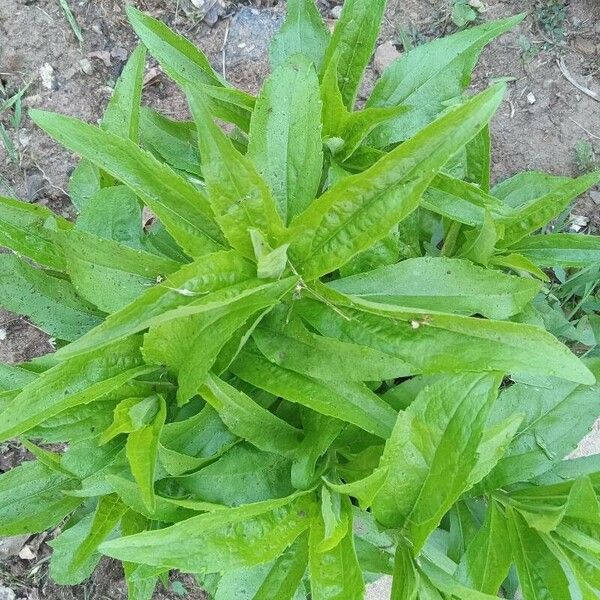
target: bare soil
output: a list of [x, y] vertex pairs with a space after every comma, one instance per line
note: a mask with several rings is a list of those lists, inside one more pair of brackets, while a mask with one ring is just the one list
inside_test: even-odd
[[[567, 3], [567, 18], [556, 36], [546, 30], [543, 9], [551, 0], [486, 0], [480, 19], [488, 20], [527, 11], [528, 16], [517, 29], [486, 48], [474, 77], [474, 87], [483, 87], [496, 78], [509, 78], [509, 92], [493, 123], [494, 153], [494, 179], [500, 180], [522, 170], [534, 169], [572, 176], [593, 165], [595, 155], [600, 157], [600, 103], [576, 88], [559, 69], [558, 60], [562, 59], [572, 80], [600, 96], [600, 3], [596, 0], [572, 0]], [[100, 117], [125, 60], [137, 42], [125, 19], [125, 0], [68, 0], [83, 33], [83, 43], [79, 43], [69, 26], [58, 0], [0, 0], [0, 79], [8, 97], [29, 83], [23, 102], [25, 109], [33, 107], [56, 111], [95, 123]], [[135, 0], [131, 3], [168, 23], [203, 49], [218, 70], [224, 69], [229, 80], [248, 91], [255, 93], [268, 70], [266, 47], [282, 16], [284, 1], [231, 2], [222, 0], [211, 27], [189, 0]], [[51, 206], [67, 216], [73, 213], [67, 198], [67, 180], [77, 160], [34, 127], [27, 116], [16, 130], [6, 114], [0, 116], [15, 147], [12, 158], [0, 145], [0, 193]], [[49, 547], [37, 536], [28, 542], [36, 549], [34, 559], [24, 560], [14, 556], [0, 562], [0, 585], [14, 590], [17, 598], [64, 600], [119, 600], [126, 597], [120, 567], [107, 560], [87, 585], [58, 589], [45, 574]], [[404, 31], [418, 43], [456, 30], [450, 17], [451, 0], [390, 0], [380, 42], [393, 42], [401, 51], [400, 33]], [[16, 363], [52, 350], [47, 337], [22, 318], [0, 310], [0, 361]], [[149, 60], [145, 102], [178, 119], [188, 115], [185, 102], [172, 83]], [[589, 230], [596, 234], [600, 228], [600, 194], [596, 191], [579, 200], [572, 214], [587, 217]], [[20, 463], [27, 454], [16, 444], [0, 445], [0, 473]], [[204, 597], [189, 577], [184, 579], [185, 597], [196, 600]], [[325, 16], [333, 22], [338, 1], [318, 0]], [[180, 598], [173, 590], [159, 590], [155, 597], [160, 600]], [[365, 78], [365, 95], [375, 78], [373, 67]], [[576, 148], [588, 148], [588, 161], [577, 158]]]

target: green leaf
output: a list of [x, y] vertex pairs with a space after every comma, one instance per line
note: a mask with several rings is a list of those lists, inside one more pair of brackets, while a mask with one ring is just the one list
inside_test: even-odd
[[284, 244], [275, 249], [272, 249], [263, 235], [258, 229], [249, 229], [251, 239], [257, 264], [257, 276], [261, 279], [278, 279], [283, 275], [288, 263], [287, 251], [290, 244]]
[[163, 23], [138, 10], [132, 6], [127, 6], [127, 13], [128, 18], [134, 30], [153, 57], [160, 63], [163, 70], [173, 79], [181, 85], [188, 81], [200, 82], [212, 85], [223, 85], [222, 79], [212, 68], [208, 59], [199, 49], [186, 39], [172, 31]]
[[600, 262], [600, 237], [593, 235], [574, 234], [564, 233], [554, 233], [552, 234], [530, 236], [522, 239], [511, 249], [531, 260], [537, 265], [544, 267], [577, 267], [584, 268], [593, 263]]
[[321, 543], [324, 538], [326, 529], [325, 523], [322, 518], [317, 517], [312, 520], [309, 538], [309, 563], [311, 598], [315, 600], [362, 600], [364, 596], [364, 582], [362, 572], [356, 554], [352, 524], [352, 517], [350, 500], [342, 497], [342, 508], [349, 522], [346, 533], [336, 546], [325, 551], [321, 547]]
[[140, 117], [140, 136], [142, 145], [158, 158], [176, 169], [201, 177], [199, 150], [197, 146], [197, 133], [194, 121], [175, 121], [147, 107], [142, 107]]
[[445, 174], [439, 173], [433, 180], [423, 198], [422, 206], [433, 212], [463, 224], [475, 227], [481, 227], [484, 223], [487, 211], [495, 218], [499, 218], [508, 213], [508, 208], [499, 200], [472, 183], [465, 182]]
[[371, 506], [374, 499], [386, 481], [389, 470], [385, 467], [376, 469], [372, 474], [363, 479], [349, 483], [343, 484], [336, 484], [326, 481], [328, 487], [340, 493], [356, 498], [361, 509], [365, 510]]
[[485, 126], [466, 146], [466, 179], [471, 182], [476, 184], [481, 187], [482, 191], [486, 192], [490, 192], [491, 168], [491, 136], [489, 126]]
[[202, 169], [209, 195], [209, 199], [218, 223], [231, 245], [249, 258], [254, 258], [254, 253], [248, 230], [253, 227], [270, 234], [270, 241], [274, 241], [282, 224], [273, 198], [265, 182], [259, 174], [250, 160], [235, 149], [231, 141], [212, 119], [206, 105], [204, 97], [194, 88], [187, 88], [188, 99], [198, 130], [200, 151], [202, 158]]
[[178, 269], [181, 265], [175, 261], [101, 237], [84, 231], [72, 230], [63, 236], [63, 244], [67, 261], [67, 271], [73, 282], [74, 287], [81, 296], [105, 312], [117, 311], [138, 298], [150, 287]]
[[9, 390], [18, 390], [37, 378], [37, 374], [31, 372], [21, 367], [0, 363], [0, 390], [3, 392]]
[[53, 540], [49, 544], [52, 548], [52, 555], [50, 559], [50, 574], [54, 582], [60, 585], [76, 585], [88, 579], [100, 561], [101, 557], [100, 553], [94, 552], [76, 567], [72, 565], [74, 555], [86, 537], [90, 535], [94, 515], [90, 512], [75, 523], [70, 522], [76, 518], [77, 512], [67, 524], [66, 528]]
[[68, 190], [70, 199], [75, 207], [80, 210], [86, 205], [90, 198], [100, 191], [101, 187], [101, 182], [100, 171], [97, 166], [85, 159], [81, 159], [73, 171], [69, 180]]
[[300, 320], [292, 319], [288, 324], [277, 323], [275, 318], [266, 318], [253, 333], [253, 338], [261, 352], [272, 362], [286, 369], [321, 380], [358, 382], [391, 379], [410, 374], [411, 370], [404, 362], [390, 355], [368, 347], [341, 341], [311, 333], [305, 328]]
[[479, 449], [477, 462], [469, 477], [469, 483], [475, 485], [488, 475], [497, 464], [505, 455], [525, 416], [524, 413], [515, 413], [487, 428], [484, 432], [481, 444]]
[[27, 533], [37, 533], [53, 526], [77, 507], [83, 500], [65, 495], [61, 492], [74, 485], [75, 479], [48, 467], [37, 461], [32, 461], [23, 463], [0, 476], [0, 536], [12, 536]]
[[511, 246], [548, 223], [566, 209], [575, 198], [600, 181], [600, 172], [594, 172], [566, 182], [562, 185], [556, 187], [547, 194], [529, 200], [515, 208], [512, 214], [503, 221], [504, 229], [504, 235], [501, 243], [503, 247]]
[[99, 441], [100, 446], [106, 443], [121, 434], [134, 432], [147, 425], [149, 421], [153, 419], [158, 411], [159, 404], [157, 396], [151, 396], [144, 398], [127, 398], [118, 403], [113, 412], [113, 420], [111, 424], [107, 429], [103, 431]]
[[111, 98], [104, 114], [101, 127], [107, 131], [136, 143], [139, 141], [139, 130], [140, 110], [143, 82], [143, 75], [146, 57], [146, 49], [140, 45], [134, 51], [125, 65], [121, 74], [116, 84]]
[[134, 193], [128, 188], [124, 186], [111, 186], [101, 190], [91, 197], [81, 209], [76, 224], [77, 230], [86, 232], [90, 234], [114, 241], [136, 249], [143, 249], [142, 208]]
[[[179, 386], [177, 397], [179, 405], [183, 405], [198, 392], [199, 387], [205, 382], [208, 372], [218, 361], [221, 352], [230, 339], [241, 329], [247, 327], [248, 320], [254, 318], [277, 303], [280, 297], [291, 290], [294, 282], [289, 280], [284, 281], [257, 287], [255, 293], [238, 298], [206, 312], [171, 320], [152, 327], [144, 339], [144, 355], [147, 361], [167, 365], [178, 377]], [[244, 335], [250, 336], [250, 328]]]
[[498, 593], [499, 588], [507, 575], [511, 564], [511, 548], [505, 516], [496, 502], [490, 501], [485, 522], [475, 535], [461, 559], [454, 577], [470, 588], [493, 595]]
[[523, 18], [524, 14], [506, 19], [495, 21], [420, 45], [405, 54], [388, 68], [380, 79], [367, 103], [367, 107], [406, 106], [409, 110], [392, 121], [381, 126], [369, 137], [369, 143], [379, 149], [407, 139], [446, 110], [449, 104], [457, 102], [470, 82], [472, 70], [482, 50], [491, 40], [516, 26]]
[[386, 446], [380, 465], [389, 468], [388, 478], [373, 502], [373, 512], [379, 522], [388, 527], [401, 528], [411, 542], [415, 555], [447, 511], [466, 489], [469, 474], [476, 463], [487, 415], [495, 399], [501, 378], [493, 374], [464, 374], [444, 378], [425, 388], [405, 411], [399, 414], [396, 426]]
[[75, 406], [92, 402], [102, 398], [125, 383], [153, 369], [143, 364], [139, 349], [140, 339], [136, 337], [131, 337], [100, 350], [96, 350], [60, 363], [42, 374], [19, 393], [0, 416], [0, 440], [6, 440], [25, 432], [47, 419]]
[[[280, 65], [266, 81], [258, 98], [252, 118], [248, 150], [248, 156], [270, 187], [284, 221], [287, 222], [304, 211], [317, 195], [322, 175], [323, 155], [321, 136], [321, 106], [318, 77], [314, 67], [309, 60], [297, 54]], [[309, 0], [306, 5], [313, 3]]]
[[223, 242], [221, 234], [213, 220], [213, 215], [207, 197], [200, 190], [178, 175], [169, 167], [141, 149], [134, 143], [74, 119], [56, 114], [32, 110], [28, 113], [34, 122], [67, 148], [89, 160], [132, 189], [157, 216], [184, 251], [192, 256], [200, 255], [222, 248]]
[[210, 373], [205, 384], [199, 390], [200, 395], [216, 410], [223, 421], [235, 435], [244, 439], [263, 451], [288, 455], [296, 450], [301, 438], [301, 432], [267, 410], [263, 408], [248, 396]]
[[227, 570], [266, 563], [278, 557], [302, 533], [309, 527], [316, 508], [314, 497], [310, 494], [303, 494], [204, 514], [158, 531], [151, 531], [105, 543], [100, 547], [103, 553], [121, 560], [131, 560], [145, 564], [179, 569], [190, 572], [210, 572]]
[[245, 296], [244, 290], [248, 288], [252, 292], [248, 283], [266, 287], [270, 285], [260, 280], [253, 279], [255, 272], [253, 265], [233, 252], [219, 252], [202, 257], [190, 264], [182, 266], [180, 270], [170, 275], [168, 279], [150, 288], [129, 305], [111, 315], [99, 326], [69, 346], [61, 350], [59, 355], [63, 357], [74, 355], [135, 333], [162, 322], [172, 319], [202, 312], [224, 305], [229, 295]]
[[[172, 31], [163, 23], [136, 9], [132, 6], [127, 6], [127, 14], [130, 22], [135, 31], [152, 56], [158, 61], [164, 72], [182, 87], [190, 85], [205, 85], [223, 87], [225, 83], [221, 76], [215, 72], [206, 56], [194, 45], [186, 39]], [[239, 105], [241, 96], [246, 103], [252, 103], [253, 99], [249, 95], [234, 89], [224, 88], [225, 94], [231, 90], [233, 98], [226, 95], [211, 101], [211, 110], [216, 117], [239, 124], [240, 109]]]
[[149, 511], [155, 511], [156, 501], [154, 491], [154, 483], [160, 435], [166, 418], [166, 404], [164, 399], [159, 395], [159, 409], [151, 422], [144, 426], [128, 434], [126, 446], [126, 455], [133, 475], [141, 491], [143, 501]]
[[33, 260], [43, 266], [62, 271], [65, 265], [64, 254], [59, 242], [59, 232], [71, 229], [72, 225], [66, 220], [44, 207], [9, 198], [0, 197], [0, 245], [7, 247], [17, 253]]
[[277, 396], [280, 396], [291, 402], [297, 403], [328, 416], [352, 423], [366, 431], [385, 439], [391, 432], [396, 415], [395, 411], [362, 384], [342, 381], [329, 382], [296, 373], [271, 363], [255, 351], [253, 352], [244, 349], [231, 367], [232, 372], [242, 379]]
[[54, 277], [30, 266], [13, 255], [3, 254], [0, 257], [0, 285], [4, 291], [0, 304], [4, 308], [27, 316], [42, 329], [54, 337], [65, 340], [74, 340], [101, 322], [100, 316], [94, 308], [78, 296], [74, 288], [68, 281]]
[[400, 542], [396, 548], [395, 555], [393, 578], [393, 583], [390, 600], [418, 600], [419, 594], [420, 574], [416, 566], [413, 558], [410, 549]]
[[272, 68], [275, 69], [288, 60], [292, 56], [300, 54], [312, 61], [317, 69], [321, 67], [330, 38], [329, 32], [313, 0], [289, 0], [287, 4], [287, 13], [286, 18], [278, 33], [273, 38], [270, 48], [270, 60]]
[[304, 576], [308, 561], [308, 534], [302, 534], [293, 544], [278, 557], [258, 590], [253, 596], [253, 600], [293, 600]]
[[[426, 558], [421, 563], [421, 571], [431, 583], [438, 590], [444, 593], [444, 597], [455, 597], [461, 600], [495, 600], [497, 596], [476, 591], [463, 585], [452, 576], [432, 561]], [[427, 585], [425, 580], [421, 584]], [[442, 598], [439, 595], [434, 598]], [[429, 598], [428, 595], [423, 597]]]
[[196, 472], [177, 479], [180, 486], [194, 497], [202, 500], [229, 506], [236, 506], [264, 501], [274, 498], [282, 498], [294, 492], [290, 479], [290, 460], [278, 454], [264, 452], [244, 442], [238, 442], [226, 451], [211, 464]]
[[[414, 374], [443, 372], [448, 373], [472, 370], [512, 373], [521, 372], [559, 377], [591, 385], [596, 379], [580, 360], [553, 337], [537, 327], [508, 322], [492, 321], [476, 318], [406, 309], [354, 299], [350, 305], [355, 308], [340, 308], [341, 314], [320, 303], [304, 300], [296, 309], [320, 334], [370, 347], [400, 359], [411, 366]], [[456, 347], [462, 347], [462, 352], [456, 353]]]
[[524, 418], [506, 452], [484, 483], [486, 489], [496, 489], [515, 482], [526, 481], [549, 470], [560, 460], [572, 451], [574, 447], [588, 431], [598, 416], [598, 384], [591, 387], [576, 385], [566, 382], [549, 379], [539, 385], [529, 385], [518, 383], [503, 391], [490, 416], [491, 425], [497, 423], [518, 412], [523, 414]]
[[292, 245], [290, 249], [292, 260], [308, 281], [339, 268], [355, 255], [389, 234], [391, 227], [403, 219], [417, 207], [421, 196], [433, 178], [437, 170], [487, 123], [503, 96], [503, 86], [495, 86], [452, 110], [408, 141], [382, 158], [366, 172], [343, 179], [315, 201], [292, 225]]
[[567, 578], [559, 561], [550, 550], [543, 535], [528, 527], [522, 516], [516, 511], [509, 508], [507, 512], [509, 533], [513, 556], [523, 594], [525, 600], [557, 600], [571, 597]]
[[323, 70], [324, 72], [331, 61], [337, 61], [338, 66], [337, 70], [340, 89], [345, 106], [349, 109], [353, 107], [364, 72], [372, 56], [375, 46], [386, 3], [385, 0], [347, 0], [344, 4], [340, 18], [336, 25], [331, 41], [327, 48]]
[[486, 270], [474, 265], [470, 261], [440, 257], [425, 257], [405, 260], [399, 263], [328, 283], [331, 288], [350, 296], [356, 296], [377, 302], [402, 306], [472, 315], [479, 314], [492, 319], [505, 319], [520, 312], [540, 292], [541, 284], [532, 280], [508, 276], [498, 271]]

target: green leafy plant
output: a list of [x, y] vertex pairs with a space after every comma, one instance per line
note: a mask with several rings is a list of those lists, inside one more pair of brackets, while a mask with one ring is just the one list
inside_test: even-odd
[[[55, 338], [56, 352], [24, 364], [0, 367], [0, 441], [18, 437], [37, 458], [0, 476], [0, 535], [28, 534], [63, 524], [53, 544], [50, 574], [60, 585], [80, 582], [92, 573], [102, 554], [122, 560], [130, 599], [150, 599], [157, 582], [175, 568], [193, 574], [214, 598], [361, 599], [367, 582], [393, 574], [393, 599], [515, 597], [519, 585], [526, 600], [596, 597], [599, 587], [599, 457], [565, 460], [599, 415], [597, 323], [575, 341], [582, 360], [568, 346], [575, 328], [560, 307], [570, 302], [578, 320], [597, 289], [600, 238], [542, 229], [600, 178], [597, 172], [573, 179], [526, 171], [492, 187], [489, 123], [505, 92], [502, 82], [474, 96], [465, 95], [470, 73], [484, 45], [517, 24], [522, 17], [487, 23], [411, 49], [388, 68], [362, 110], [355, 110], [355, 97], [376, 42], [385, 1], [348, 0], [331, 36], [313, 3], [294, 0], [271, 50], [272, 73], [256, 98], [229, 86], [197, 48], [159, 22], [130, 7], [128, 16], [143, 45], [131, 55], [99, 128], [61, 115], [30, 111], [32, 120], [81, 158], [69, 188], [79, 216], [73, 224], [43, 207], [0, 198], [0, 242], [14, 252], [0, 255], [3, 306], [26, 316]], [[174, 121], [141, 105], [145, 47], [187, 94], [193, 121]], [[63, 452], [49, 450], [47, 443], [66, 443]], [[214, 119], [233, 124], [227, 135]]]

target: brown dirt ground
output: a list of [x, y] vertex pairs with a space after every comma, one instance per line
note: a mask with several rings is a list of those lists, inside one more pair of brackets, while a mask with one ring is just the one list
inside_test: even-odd
[[[580, 92], [561, 73], [555, 60], [561, 55], [575, 80], [600, 95], [600, 2], [596, 0], [571, 0], [568, 4], [564, 41], [552, 40], [532, 15], [536, 7], [551, 0], [487, 0], [482, 18], [487, 20], [526, 11], [530, 14], [516, 31], [489, 45], [476, 71], [473, 84], [480, 88], [496, 77], [510, 77], [509, 92], [493, 123], [495, 180], [505, 178], [520, 170], [539, 169], [558, 174], [576, 175], [580, 166], [575, 156], [575, 147], [582, 142], [589, 143], [596, 155], [600, 157], [600, 103]], [[24, 85], [31, 84], [24, 98], [24, 109], [34, 107], [61, 112], [95, 123], [99, 118], [127, 54], [135, 47], [135, 38], [125, 21], [123, 0], [69, 0], [71, 7], [83, 32], [84, 41], [80, 45], [68, 25], [57, 0], [0, 0], [0, 78], [9, 96]], [[198, 44], [219, 70], [223, 66], [223, 42], [227, 39], [224, 62], [229, 80], [247, 90], [255, 93], [268, 70], [264, 48], [265, 31], [272, 29], [283, 8], [284, 1], [224, 2], [221, 16], [213, 27], [206, 24], [186, 0], [135, 0], [131, 3], [157, 16]], [[15, 163], [0, 146], [0, 194], [25, 198], [70, 214], [65, 190], [75, 159], [34, 127], [25, 116], [18, 132], [11, 126], [5, 116], [0, 116], [12, 139], [18, 156]], [[0, 561], [0, 584], [12, 588], [20, 599], [120, 599], [125, 597], [119, 567], [107, 560], [88, 584], [74, 588], [57, 589], [46, 576], [47, 547], [42, 541], [36, 559]], [[397, 41], [399, 32], [404, 29], [421, 41], [454, 30], [449, 16], [451, 0], [390, 0], [380, 42]], [[51, 348], [46, 337], [20, 317], [0, 311], [0, 362], [17, 362], [48, 352]], [[159, 73], [145, 88], [145, 101], [175, 118], [188, 114], [183, 99], [168, 79]], [[252, 4], [263, 18], [264, 31], [242, 28], [236, 31], [232, 20], [242, 4]], [[579, 201], [572, 213], [588, 217], [591, 231], [600, 230], [600, 197], [588, 195]], [[25, 455], [16, 445], [0, 446], [0, 472], [20, 462]], [[49, 66], [53, 69], [52, 90], [42, 86], [40, 72]], [[330, 19], [337, 0], [319, 0], [325, 15]], [[187, 577], [188, 598], [196, 600], [204, 597]], [[156, 599], [178, 598], [174, 592], [158, 591]], [[371, 68], [366, 78], [365, 92], [373, 82], [374, 72]], [[536, 98], [532, 105], [527, 98], [530, 93]]]

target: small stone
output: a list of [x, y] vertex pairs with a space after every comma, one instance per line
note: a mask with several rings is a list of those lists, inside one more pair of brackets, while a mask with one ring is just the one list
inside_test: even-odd
[[45, 189], [45, 179], [42, 172], [35, 168], [27, 172], [25, 178], [27, 193], [27, 197], [30, 202], [36, 201]]
[[31, 549], [28, 545], [25, 545], [21, 550], [18, 555], [20, 559], [25, 560], [34, 560], [36, 557], [36, 555]]
[[54, 69], [49, 63], [44, 63], [39, 71], [42, 84], [45, 88], [49, 90], [53, 90], [55, 86], [55, 82]]
[[588, 225], [590, 220], [589, 217], [582, 215], [571, 215], [571, 225], [570, 227], [571, 231], [578, 232], [580, 231]]
[[84, 58], [79, 61], [79, 66], [82, 72], [86, 74], [87, 75], [92, 75], [93, 71], [93, 66], [91, 62], [88, 58]]
[[121, 62], [126, 62], [128, 57], [128, 53], [126, 49], [122, 47], [118, 46], [112, 49], [110, 53], [110, 56], [116, 60], [120, 61]]
[[338, 20], [341, 16], [342, 10], [342, 6], [334, 6], [330, 11], [331, 18]]
[[[0, 328], [0, 341], [2, 341], [6, 340], [7, 336], [7, 332], [6, 329], [2, 328]], [[0, 559], [2, 556], [0, 552], [0, 554]]]
[[536, 103], [536, 98], [533, 92], [529, 92], [526, 97], [527, 99], [528, 104], [532, 105]]
[[112, 63], [111, 60], [111, 54], [107, 51], [96, 51], [88, 53], [88, 58], [96, 58], [100, 60], [104, 63], [106, 67], [110, 67]]
[[388, 41], [378, 47], [375, 53], [374, 60], [374, 69], [380, 74], [384, 72], [400, 55], [400, 54], [394, 45], [391, 41]]
[[600, 192], [596, 191], [590, 191], [589, 194], [592, 201], [596, 204], [600, 205]]
[[19, 144], [22, 148], [24, 148], [28, 146], [30, 141], [30, 133], [25, 129], [20, 129], [18, 132], [17, 137]]
[[15, 592], [11, 589], [2, 585], [0, 585], [0, 600], [15, 600], [16, 596]]
[[469, 0], [468, 5], [480, 12], [486, 11], [485, 10], [485, 6], [481, 0]]
[[[12, 556], [17, 556], [30, 535], [22, 535], [0, 538], [0, 560], [3, 560]], [[0, 329], [0, 341], [6, 338], [6, 329]]]

